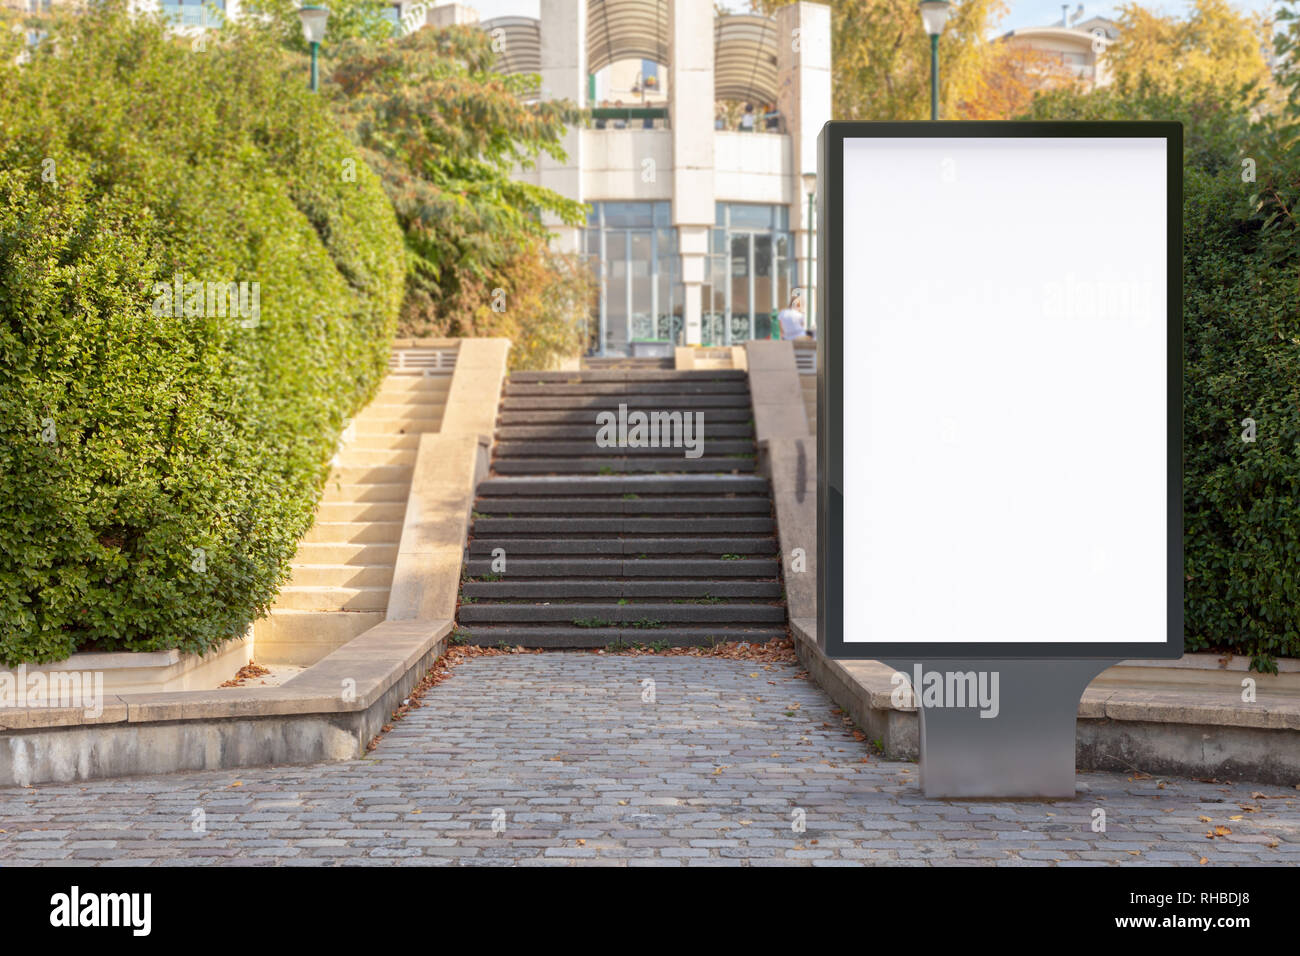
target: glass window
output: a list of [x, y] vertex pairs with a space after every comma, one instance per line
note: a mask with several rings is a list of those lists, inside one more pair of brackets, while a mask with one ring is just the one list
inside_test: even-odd
[[400, 35], [402, 31], [401, 22], [401, 11], [400, 6], [396, 4], [392, 4], [385, 7], [382, 13], [383, 18], [389, 21], [392, 25], [394, 35]]
[[789, 210], [785, 206], [733, 203], [719, 203], [717, 219], [723, 226], [713, 230], [704, 312], [705, 344], [738, 344], [752, 338], [769, 338], [777, 328], [775, 317], [784, 306], [796, 281], [797, 262], [792, 254], [793, 238], [788, 230]]
[[654, 203], [640, 202], [608, 202], [602, 204], [604, 211], [604, 223], [606, 228], [625, 228], [652, 227], [654, 223]]
[[162, 10], [165, 16], [173, 22], [181, 26], [211, 26], [219, 24], [224, 20], [225, 0], [162, 0]]
[[766, 205], [750, 204], [729, 204], [730, 218], [730, 225], [733, 229], [737, 228], [750, 229], [771, 229], [773, 225], [773, 211], [774, 207]]
[[589, 325], [592, 331], [589, 341], [594, 354], [624, 354], [637, 341], [681, 342], [683, 296], [675, 230], [671, 226], [671, 204], [667, 202], [593, 202], [583, 246], [600, 287]]

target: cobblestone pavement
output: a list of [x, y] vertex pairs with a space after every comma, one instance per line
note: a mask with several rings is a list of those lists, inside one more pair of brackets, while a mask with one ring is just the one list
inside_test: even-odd
[[[1300, 792], [1277, 786], [1226, 785], [1105, 773], [1081, 774], [1078, 800], [1001, 802], [927, 801], [918, 791], [916, 765], [878, 759], [843, 727], [827, 697], [795, 667], [687, 657], [639, 657], [552, 653], [469, 659], [363, 759], [315, 766], [189, 773], [80, 784], [0, 789], [0, 863], [365, 865], [412, 864], [849, 865], [865, 863], [1062, 865], [1300, 863]], [[1105, 833], [1092, 830], [1096, 808], [1106, 811]], [[1232, 831], [1208, 839], [1216, 826]]]

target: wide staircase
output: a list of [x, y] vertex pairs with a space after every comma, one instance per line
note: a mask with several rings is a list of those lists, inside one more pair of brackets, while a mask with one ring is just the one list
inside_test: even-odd
[[[515, 373], [507, 382], [499, 414], [492, 473], [478, 488], [458, 618], [458, 638], [477, 645], [567, 648], [703, 645], [726, 641], [765, 641], [788, 634], [769, 481], [757, 474], [753, 419], [746, 372], [729, 370], [677, 371], [624, 359], [623, 367], [566, 372]], [[620, 404], [632, 411], [703, 414], [702, 455], [690, 458], [682, 447], [601, 447], [597, 440], [599, 412], [618, 414]]]
[[404, 349], [393, 352], [389, 373], [374, 399], [350, 424], [318, 508], [315, 523], [300, 542], [292, 564], [292, 581], [282, 588], [269, 616], [255, 623], [255, 648], [259, 664], [309, 664], [385, 620], [420, 435], [439, 431], [454, 369], [455, 346], [435, 349]]

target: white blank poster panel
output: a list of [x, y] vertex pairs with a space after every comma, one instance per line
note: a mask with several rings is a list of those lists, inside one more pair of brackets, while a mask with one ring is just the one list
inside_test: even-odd
[[845, 140], [843, 162], [844, 638], [845, 642], [1162, 643], [1166, 640], [1167, 476], [1166, 152], [1163, 138], [866, 138]]

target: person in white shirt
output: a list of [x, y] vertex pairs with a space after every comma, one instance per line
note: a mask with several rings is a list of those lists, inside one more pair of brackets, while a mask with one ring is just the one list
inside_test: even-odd
[[802, 306], [801, 292], [796, 289], [791, 296], [788, 307], [778, 314], [782, 340], [788, 340], [795, 339], [806, 335], [805, 317]]

